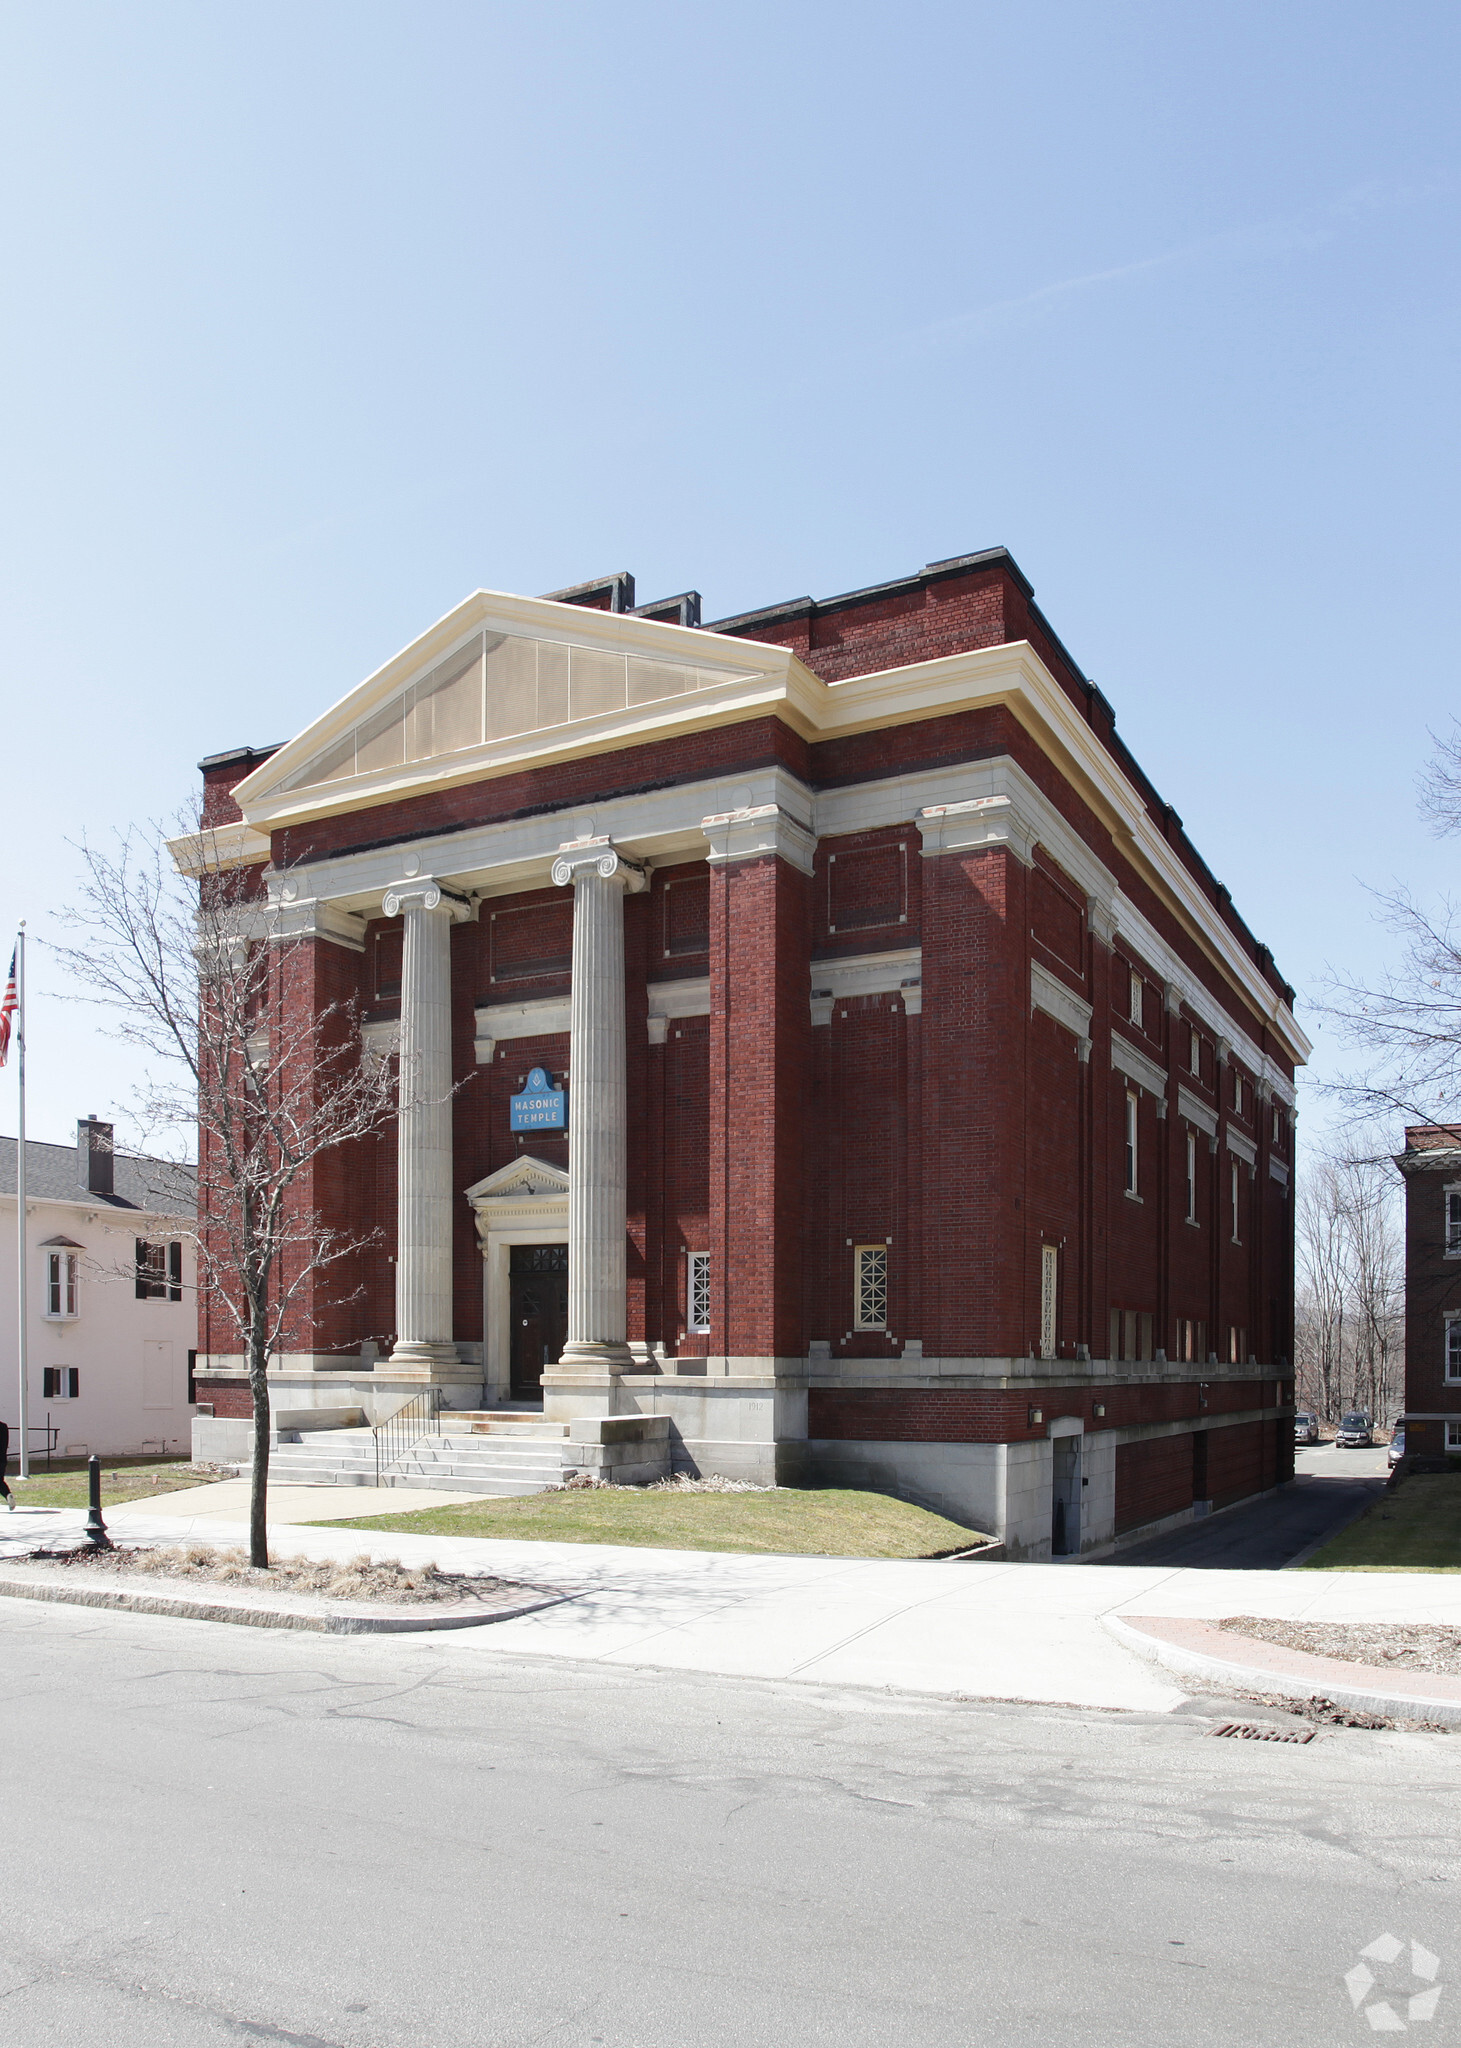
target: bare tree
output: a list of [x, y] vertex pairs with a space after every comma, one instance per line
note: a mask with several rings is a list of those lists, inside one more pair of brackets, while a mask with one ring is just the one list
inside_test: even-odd
[[[1368, 1061], [1365, 1067], [1328, 1085], [1328, 1091], [1347, 1102], [1358, 1117], [1450, 1124], [1461, 1120], [1461, 916], [1448, 898], [1427, 909], [1408, 888], [1375, 893], [1379, 917], [1397, 933], [1402, 964], [1369, 982], [1331, 975], [1326, 1010]], [[1446, 737], [1433, 736], [1433, 755], [1420, 777], [1420, 808], [1440, 837], [1461, 833], [1461, 722]]]
[[83, 876], [77, 903], [65, 916], [78, 941], [60, 953], [76, 982], [114, 1015], [119, 1037], [140, 1049], [149, 1064], [138, 1116], [149, 1133], [169, 1133], [178, 1158], [197, 1140], [199, 1283], [236, 1331], [247, 1366], [253, 1415], [250, 1556], [253, 1566], [268, 1566], [266, 1523], [270, 1422], [267, 1366], [298, 1313], [316, 1314], [332, 1284], [379, 1236], [325, 1225], [312, 1200], [314, 1173], [326, 1156], [378, 1133], [395, 1114], [395, 1082], [390, 1063], [365, 1056], [353, 1003], [316, 1005], [307, 946], [280, 936], [256, 867], [240, 865], [196, 814], [171, 841], [158, 826], [120, 836], [113, 853], [82, 844]]
[[1403, 1359], [1403, 1253], [1398, 1219], [1399, 1189], [1390, 1160], [1349, 1145], [1319, 1157], [1306, 1172], [1299, 1193], [1297, 1223], [1296, 1365], [1301, 1398], [1328, 1421], [1347, 1408], [1362, 1408], [1380, 1420], [1399, 1404]]

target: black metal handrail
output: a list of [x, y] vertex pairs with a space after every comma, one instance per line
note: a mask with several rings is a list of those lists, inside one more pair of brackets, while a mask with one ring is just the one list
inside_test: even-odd
[[441, 1389], [432, 1387], [413, 1397], [382, 1423], [372, 1426], [374, 1443], [377, 1486], [387, 1482], [384, 1477], [393, 1466], [401, 1462], [419, 1442], [440, 1431]]

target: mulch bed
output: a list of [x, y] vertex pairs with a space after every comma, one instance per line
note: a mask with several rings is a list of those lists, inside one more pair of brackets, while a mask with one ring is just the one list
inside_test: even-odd
[[1448, 1676], [1461, 1675], [1461, 1626], [1434, 1624], [1301, 1622], [1248, 1615], [1223, 1618], [1214, 1624], [1219, 1629], [1272, 1643], [1284, 1648], [1378, 1667]]

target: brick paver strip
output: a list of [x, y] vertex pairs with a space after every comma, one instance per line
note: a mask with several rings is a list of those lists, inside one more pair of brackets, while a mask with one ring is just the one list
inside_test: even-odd
[[1395, 1670], [1294, 1650], [1189, 1618], [1124, 1615], [1107, 1617], [1107, 1625], [1118, 1639], [1173, 1671], [1231, 1682], [1239, 1679], [1251, 1690], [1264, 1690], [1301, 1699], [1315, 1695], [1380, 1715], [1461, 1724], [1461, 1677]]

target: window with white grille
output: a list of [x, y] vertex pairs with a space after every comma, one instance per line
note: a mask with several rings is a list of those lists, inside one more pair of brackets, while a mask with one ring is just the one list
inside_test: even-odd
[[1141, 1028], [1144, 1023], [1144, 983], [1142, 975], [1134, 969], [1130, 972], [1129, 995], [1129, 1020]]
[[888, 1259], [886, 1245], [857, 1246], [855, 1254], [854, 1327], [862, 1331], [878, 1331], [887, 1329], [888, 1287]]
[[1445, 1197], [1445, 1254], [1449, 1257], [1461, 1256], [1461, 1190], [1448, 1190]]
[[1134, 1195], [1138, 1192], [1138, 1098], [1134, 1091], [1126, 1094], [1124, 1163], [1125, 1181], [1125, 1192]]
[[1445, 1377], [1448, 1382], [1461, 1382], [1461, 1316], [1447, 1317], [1445, 1328]]
[[708, 1333], [710, 1328], [710, 1255], [704, 1251], [688, 1255], [688, 1301], [687, 1328], [693, 1333]]
[[1040, 1348], [1040, 1357], [1053, 1360], [1056, 1353], [1059, 1251], [1056, 1245], [1042, 1245], [1041, 1251]]
[[1230, 1162], [1230, 1173], [1231, 1240], [1235, 1244], [1240, 1242], [1240, 1188], [1239, 1167], [1237, 1162]]
[[1461, 1422], [1449, 1421], [1447, 1425], [1447, 1451], [1461, 1451]]
[[1185, 1147], [1186, 1157], [1186, 1222], [1197, 1223], [1196, 1199], [1197, 1195], [1197, 1160], [1195, 1135], [1189, 1131], [1186, 1135]]

